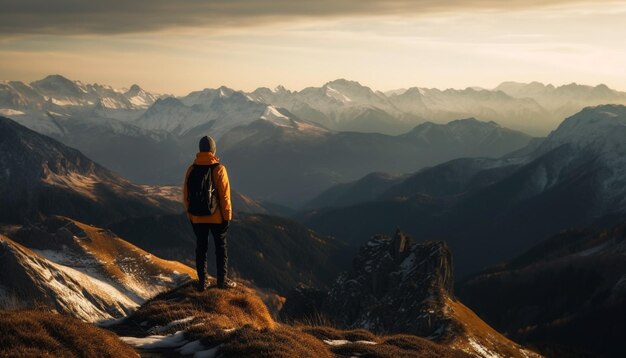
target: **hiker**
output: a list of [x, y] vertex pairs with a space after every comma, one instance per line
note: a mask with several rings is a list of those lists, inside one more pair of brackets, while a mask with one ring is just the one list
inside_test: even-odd
[[184, 186], [184, 203], [196, 237], [196, 267], [199, 280], [196, 289], [203, 292], [207, 285], [206, 272], [209, 235], [211, 233], [214, 239], [217, 270], [217, 287], [224, 289], [236, 287], [236, 283], [227, 278], [227, 235], [232, 215], [232, 210], [230, 194], [230, 186], [226, 168], [216, 155], [216, 142], [209, 136], [203, 136], [199, 142], [199, 150], [193, 163], [187, 170]]

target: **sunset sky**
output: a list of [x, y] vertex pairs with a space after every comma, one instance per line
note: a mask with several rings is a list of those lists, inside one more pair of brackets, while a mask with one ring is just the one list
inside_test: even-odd
[[384, 90], [415, 86], [440, 88], [477, 86], [491, 88], [503, 81], [539, 81], [558, 85], [574, 82], [595, 85], [601, 83], [620, 90], [626, 90], [626, 1], [571, 1], [417, 0], [373, 1], [369, 0], [265, 1], [243, 0], [206, 1], [196, 0], [115, 0], [99, 1], [63, 0], [0, 0], [0, 79], [30, 81], [55, 73], [74, 79], [126, 87], [136, 83], [149, 90], [183, 95], [192, 90], [223, 85], [246, 91], [260, 86], [273, 87], [280, 84], [298, 90], [308, 86], [319, 86], [338, 77], [356, 80], [375, 89]]

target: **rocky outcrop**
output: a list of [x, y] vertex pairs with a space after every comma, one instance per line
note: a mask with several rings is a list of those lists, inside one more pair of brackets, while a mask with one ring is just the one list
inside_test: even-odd
[[325, 324], [329, 322], [338, 327], [353, 329], [364, 328], [376, 333], [388, 334], [399, 333], [424, 337], [479, 357], [536, 357], [535, 353], [524, 349], [494, 330], [454, 297], [452, 253], [444, 241], [427, 241], [417, 242], [399, 230], [391, 237], [378, 235], [371, 238], [361, 249], [350, 270], [340, 275], [329, 292], [309, 288], [299, 287], [289, 295], [281, 313], [284, 319], [299, 321], [311, 324]]
[[341, 275], [331, 289], [326, 305], [327, 309], [335, 319], [343, 325], [351, 327], [363, 327], [380, 332], [403, 332], [440, 338], [448, 334], [453, 327], [443, 314], [444, 297], [451, 297], [453, 293], [452, 260], [451, 254], [445, 242], [437, 241], [417, 243], [405, 234], [398, 230], [393, 237], [381, 236], [373, 237], [360, 251], [353, 263], [352, 270]]

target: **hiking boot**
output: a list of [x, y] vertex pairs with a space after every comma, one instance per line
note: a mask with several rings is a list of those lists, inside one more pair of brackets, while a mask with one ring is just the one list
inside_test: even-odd
[[204, 280], [197, 280], [199, 281], [195, 282], [194, 287], [195, 288], [197, 292], [204, 292], [207, 286], [207, 282], [205, 278]]
[[236, 282], [229, 279], [226, 279], [222, 282], [218, 282], [217, 286], [219, 287], [217, 288], [224, 289], [234, 288], [237, 286]]

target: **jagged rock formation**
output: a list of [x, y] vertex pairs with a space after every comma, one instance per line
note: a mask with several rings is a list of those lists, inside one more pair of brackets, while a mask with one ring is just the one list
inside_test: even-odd
[[440, 338], [449, 335], [458, 328], [449, 322], [444, 314], [445, 298], [453, 295], [452, 256], [445, 242], [435, 241], [417, 244], [401, 231], [397, 231], [393, 237], [377, 236], [368, 241], [354, 261], [352, 270], [341, 275], [331, 289], [327, 306], [332, 316], [343, 325], [354, 327], [362, 327], [383, 332], [406, 332], [422, 336]]
[[290, 295], [281, 313], [285, 319], [304, 320], [328, 319], [338, 326], [353, 329], [364, 328], [375, 332], [412, 334], [450, 345], [473, 355], [495, 357], [501, 356], [514, 357], [525, 357], [534, 355], [495, 331], [453, 296], [453, 274], [452, 255], [446, 243], [441, 241], [417, 242], [398, 230], [393, 237], [379, 235], [372, 238], [363, 246], [355, 259], [351, 270], [340, 275], [326, 296], [320, 291], [300, 288]]

